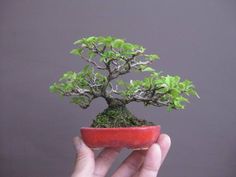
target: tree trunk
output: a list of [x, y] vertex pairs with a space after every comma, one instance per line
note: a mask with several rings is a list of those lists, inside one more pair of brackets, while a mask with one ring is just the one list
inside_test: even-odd
[[103, 112], [98, 114], [92, 124], [91, 127], [98, 127], [102, 128], [117, 127], [129, 127], [149, 125], [153, 125], [153, 123], [152, 122], [148, 122], [145, 120], [140, 120], [135, 117], [126, 107], [125, 104], [121, 103], [120, 101], [116, 99], [116, 100], [113, 99], [110, 103], [108, 107]]
[[120, 107], [118, 106], [122, 107], [125, 107], [126, 104], [125, 103], [122, 99], [114, 98], [106, 98], [106, 101], [108, 105], [108, 107]]

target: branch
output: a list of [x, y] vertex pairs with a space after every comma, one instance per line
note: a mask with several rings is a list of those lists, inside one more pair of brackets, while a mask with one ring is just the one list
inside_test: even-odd
[[143, 96], [145, 97], [139, 95], [135, 95], [132, 99], [127, 101], [127, 103], [134, 102], [132, 101], [138, 102], [142, 102], [147, 105], [149, 105], [147, 104], [159, 107], [164, 106], [168, 106], [170, 102], [169, 100], [165, 102], [161, 102], [158, 97], [152, 97], [154, 98], [147, 97]]
[[[152, 61], [143, 61], [145, 62], [140, 61], [139, 62], [132, 64], [131, 67], [134, 68], [141, 65], [147, 65], [152, 63]], [[137, 67], [137, 69], [138, 69], [138, 68]]]
[[122, 93], [118, 91], [118, 85], [116, 85], [115, 89], [113, 85], [110, 81], [109, 85], [111, 88], [112, 89], [108, 92], [108, 96], [112, 97], [112, 95], [113, 93], [119, 95]]
[[[120, 56], [120, 59], [124, 61], [124, 63], [122, 64], [117, 64], [119, 63], [115, 62], [115, 58], [114, 60], [110, 60], [108, 64], [109, 70], [110, 80], [112, 80], [116, 78], [129, 72], [133, 68], [140, 69], [137, 66], [150, 64], [153, 61], [143, 61], [145, 62], [139, 61], [140, 62], [134, 61], [137, 56], [141, 56], [143, 53], [139, 50], [137, 50], [136, 53], [132, 54], [132, 56], [128, 58], [124, 57], [125, 56]], [[114, 65], [114, 69], [112, 71], [110, 68], [110, 64], [112, 64]], [[111, 47], [111, 50], [116, 53], [121, 53], [117, 51]], [[133, 64], [132, 62], [133, 60]]]
[[81, 56], [82, 60], [83, 59], [89, 63], [93, 64], [96, 68], [102, 70], [106, 70], [106, 67], [104, 67], [99, 65], [94, 61], [89, 59], [82, 55]]
[[[98, 88], [103, 86], [103, 84], [97, 84], [96, 81], [97, 79], [94, 73], [93, 75], [94, 77], [89, 79], [89, 80], [85, 78], [85, 79], [87, 82], [90, 89], [90, 90], [95, 97], [98, 97], [102, 95], [101, 91], [101, 87], [100, 89]], [[100, 90], [100, 94], [99, 92]]]
[[170, 100], [164, 102], [160, 101], [161, 97], [169, 93], [171, 91], [169, 90], [164, 93], [158, 93], [156, 92], [164, 87], [160, 87], [158, 88], [150, 88], [146, 89], [142, 88], [138, 89], [132, 96], [131, 94], [127, 100], [126, 98], [126, 104], [130, 103], [131, 102], [142, 102], [147, 105], [147, 104], [159, 107], [162, 106], [168, 106], [170, 104]]
[[[81, 108], [86, 109], [88, 106], [89, 108], [89, 106], [93, 99], [97, 98], [95, 97], [98, 97], [89, 91], [91, 90], [78, 88], [72, 91], [68, 92], [67, 92], [62, 95], [67, 96], [72, 96], [72, 100], [70, 100], [74, 103], [78, 104]], [[74, 99], [77, 100], [77, 99], [81, 99], [81, 96], [83, 99], [83, 97], [87, 99], [82, 101], [83, 102], [79, 101], [81, 102], [74, 101]]]
[[64, 92], [63, 95], [66, 96], [85, 96], [87, 94], [91, 94], [91, 91], [87, 89], [83, 89], [78, 87], [78, 88], [73, 90], [69, 92]]

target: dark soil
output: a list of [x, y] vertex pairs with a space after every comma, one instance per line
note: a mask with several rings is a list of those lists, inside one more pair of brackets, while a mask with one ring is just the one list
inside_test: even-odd
[[91, 127], [104, 128], [124, 127], [145, 126], [151, 126], [155, 124], [153, 122], [149, 122], [145, 120], [141, 120], [137, 118], [124, 106], [110, 106], [101, 113], [99, 113], [96, 117], [96, 118], [91, 125]]

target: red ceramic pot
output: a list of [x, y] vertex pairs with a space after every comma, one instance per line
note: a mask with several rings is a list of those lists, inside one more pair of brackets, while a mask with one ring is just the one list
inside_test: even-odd
[[81, 131], [81, 134], [82, 138], [87, 145], [91, 148], [113, 147], [126, 147], [132, 149], [144, 149], [149, 147], [155, 142], [156, 142], [160, 134], [160, 126], [158, 125], [156, 126], [147, 126], [135, 127], [113, 128], [98, 128], [82, 127], [80, 131]]

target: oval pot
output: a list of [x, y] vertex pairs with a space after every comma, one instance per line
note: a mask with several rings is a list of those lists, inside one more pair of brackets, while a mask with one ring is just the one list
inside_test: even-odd
[[143, 126], [139, 127], [109, 128], [99, 128], [83, 127], [80, 129], [82, 138], [85, 143], [91, 148], [115, 147], [124, 147], [132, 149], [145, 149], [151, 146], [152, 144], [156, 142], [160, 134], [160, 126], [158, 125], [156, 126]]

